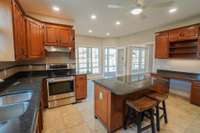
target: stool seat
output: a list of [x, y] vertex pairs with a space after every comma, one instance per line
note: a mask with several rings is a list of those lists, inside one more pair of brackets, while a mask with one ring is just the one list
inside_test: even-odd
[[126, 104], [132, 108], [139, 112], [144, 112], [142, 111], [148, 110], [155, 107], [157, 103], [156, 101], [150, 98], [146, 97], [143, 97], [137, 100], [127, 100]]
[[152, 93], [148, 93], [144, 95], [155, 100], [159, 102], [165, 101], [168, 97], [168, 94], [163, 94], [155, 92], [150, 92]]

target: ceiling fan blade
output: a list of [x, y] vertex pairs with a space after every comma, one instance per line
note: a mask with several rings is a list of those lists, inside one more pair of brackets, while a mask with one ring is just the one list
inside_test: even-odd
[[174, 3], [174, 1], [172, 0], [166, 0], [168, 1], [164, 1], [156, 3], [151, 3], [153, 4], [150, 3], [145, 6], [145, 7], [150, 8], [163, 8], [172, 6]]
[[114, 4], [110, 4], [106, 6], [111, 9], [116, 9], [125, 8], [120, 5]]

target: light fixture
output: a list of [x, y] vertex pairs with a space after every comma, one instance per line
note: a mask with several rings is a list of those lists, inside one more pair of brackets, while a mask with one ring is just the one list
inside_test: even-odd
[[116, 25], [120, 25], [122, 23], [120, 21], [116, 21]]
[[59, 10], [60, 12], [60, 8], [57, 6], [53, 6], [52, 8], [53, 10], [58, 12]]
[[108, 36], [110, 36], [110, 33], [108, 32], [105, 34]]
[[94, 31], [90, 30], [87, 32], [91, 33]]
[[94, 14], [93, 14], [89, 17], [93, 20], [94, 20], [98, 17]]
[[168, 12], [171, 13], [175, 13], [177, 10], [177, 8], [171, 8], [171, 10], [170, 8]]
[[131, 10], [131, 14], [136, 15], [138, 15], [142, 13], [143, 11], [144, 10], [140, 7], [136, 7], [138, 8], [133, 8], [135, 9]]

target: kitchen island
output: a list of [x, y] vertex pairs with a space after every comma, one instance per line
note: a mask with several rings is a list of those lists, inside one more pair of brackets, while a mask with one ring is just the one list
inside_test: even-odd
[[153, 83], [151, 77], [146, 76], [142, 75], [126, 75], [128, 76], [124, 76], [106, 79], [94, 80], [95, 90], [95, 104], [94, 108], [95, 112], [95, 117], [99, 119], [106, 128], [109, 133], [123, 127], [124, 116], [125, 112], [125, 103], [126, 99], [137, 99], [141, 97], [144, 93], [149, 92], [151, 88]]

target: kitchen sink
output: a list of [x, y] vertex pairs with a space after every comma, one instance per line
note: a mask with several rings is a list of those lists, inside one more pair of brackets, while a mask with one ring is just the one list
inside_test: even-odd
[[32, 92], [22, 92], [24, 93], [19, 93], [15, 94], [5, 95], [0, 97], [0, 107], [6, 105], [18, 103], [30, 100], [32, 96]]
[[19, 117], [25, 113], [28, 107], [29, 103], [30, 102], [23, 102], [19, 103], [13, 104], [8, 105], [0, 106], [0, 121], [5, 121], [10, 119], [14, 119], [18, 117]]

